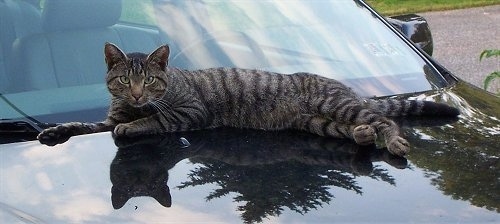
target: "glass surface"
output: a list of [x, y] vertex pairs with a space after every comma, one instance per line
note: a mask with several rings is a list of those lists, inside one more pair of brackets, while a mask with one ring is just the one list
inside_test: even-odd
[[[340, 80], [363, 96], [383, 96], [424, 91], [445, 86], [446, 82], [406, 43], [358, 1], [346, 0], [327, 1], [323, 0], [299, 1], [180, 1], [173, 0], [137, 1], [103, 1], [96, 5], [79, 3], [79, 1], [61, 2], [51, 5], [52, 1], [42, 1], [41, 8], [21, 0], [8, 1], [22, 6], [15, 9], [34, 17], [29, 23], [12, 15], [13, 8], [6, 4], [3, 9], [5, 31], [1, 33], [2, 51], [0, 78], [1, 104], [7, 106], [0, 108], [0, 118], [5, 119], [21, 118], [27, 115], [43, 122], [94, 121], [104, 119], [110, 96], [104, 84], [106, 70], [103, 55], [104, 42], [113, 42], [127, 52], [139, 51], [149, 53], [163, 43], [171, 47], [170, 65], [190, 70], [222, 66], [257, 69], [283, 73], [309, 72]], [[19, 32], [28, 25], [33, 27], [25, 32]]]

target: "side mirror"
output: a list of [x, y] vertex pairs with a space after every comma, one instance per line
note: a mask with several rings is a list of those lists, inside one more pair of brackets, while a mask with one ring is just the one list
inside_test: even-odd
[[433, 51], [433, 41], [431, 32], [428, 24], [426, 20], [422, 17], [418, 15], [414, 14], [410, 14], [406, 15], [402, 15], [390, 17], [386, 18], [393, 26], [399, 30], [412, 41], [416, 44], [415, 45], [424, 51], [429, 55], [432, 55]]

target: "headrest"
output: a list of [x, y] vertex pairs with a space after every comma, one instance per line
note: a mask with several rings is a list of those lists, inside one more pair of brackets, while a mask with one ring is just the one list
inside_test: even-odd
[[42, 26], [44, 31], [56, 31], [107, 27], [116, 24], [121, 14], [122, 5], [120, 0], [46, 0], [43, 8], [42, 17]]

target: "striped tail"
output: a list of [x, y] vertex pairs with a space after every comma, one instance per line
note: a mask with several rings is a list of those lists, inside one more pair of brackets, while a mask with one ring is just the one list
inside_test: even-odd
[[416, 116], [455, 117], [461, 114], [458, 109], [447, 105], [442, 103], [438, 103], [430, 101], [411, 100], [393, 99], [367, 99], [367, 103], [369, 107], [377, 112], [386, 116], [394, 117], [401, 116]]

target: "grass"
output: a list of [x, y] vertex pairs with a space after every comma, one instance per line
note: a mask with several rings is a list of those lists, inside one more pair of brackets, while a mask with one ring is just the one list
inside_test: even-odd
[[387, 16], [393, 15], [414, 13], [432, 11], [441, 11], [446, 10], [459, 9], [492, 5], [500, 4], [500, 0], [364, 0], [379, 12]]

